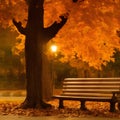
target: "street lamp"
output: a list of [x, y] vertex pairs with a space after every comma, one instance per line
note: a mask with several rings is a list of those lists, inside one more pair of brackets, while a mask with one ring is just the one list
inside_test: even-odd
[[57, 46], [56, 45], [53, 45], [51, 46], [51, 50], [54, 54], [57, 50]]

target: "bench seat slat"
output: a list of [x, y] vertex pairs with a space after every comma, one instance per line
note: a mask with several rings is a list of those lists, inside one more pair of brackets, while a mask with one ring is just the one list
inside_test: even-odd
[[56, 98], [66, 100], [82, 100], [93, 101], [97, 101], [95, 100], [100, 101], [111, 101], [111, 97], [93, 97], [91, 96], [92, 97], [87, 96], [89, 97], [85, 96], [80, 96], [82, 97], [76, 96], [64, 96], [60, 95], [60, 97], [58, 94], [57, 96], [53, 96], [53, 98]]
[[63, 89], [63, 94], [65, 92], [78, 93], [87, 93], [85, 92], [90, 93], [109, 93], [118, 92], [120, 90], [116, 89]]
[[94, 85], [95, 86], [91, 85], [92, 86], [88, 85], [90, 86], [86, 85], [82, 86], [84, 85], [75, 85], [77, 86], [73, 85], [65, 85], [64, 84], [63, 89], [67, 89], [65, 88], [70, 89], [82, 89], [80, 88], [85, 89], [89, 89], [87, 88], [92, 89], [111, 89], [111, 88], [115, 89], [119, 89], [120, 87], [118, 85], [108, 86], [110, 85], [105, 86], [107, 85], [100, 86], [102, 85], [98, 86]]
[[63, 85], [118, 85], [119, 84], [120, 86], [120, 82], [91, 82], [87, 81], [89, 82], [63, 82]]
[[79, 80], [92, 80], [99, 81], [97, 80], [102, 81], [104, 81], [107, 80], [105, 81], [109, 80], [108, 81], [112, 80], [116, 81], [114, 80], [119, 81], [120, 79], [120, 78], [65, 78], [64, 81], [68, 81]]
[[98, 96], [107, 96], [112, 97], [114, 95], [110, 94], [99, 94], [95, 93], [97, 94], [93, 93], [89, 94], [91, 93], [78, 93], [80, 94], [76, 93], [72, 94], [74, 93], [66, 93], [64, 94], [60, 94], [63, 96], [77, 96], [81, 97], [82, 96], [95, 96], [93, 97]]
[[120, 82], [119, 80], [65, 80], [62, 82], [100, 82], [98, 83], [105, 82]]
[[64, 93], [60, 95], [65, 96], [79, 96], [79, 97], [84, 96], [88, 96], [92, 97], [90, 96], [97, 97], [101, 97], [99, 96], [104, 97], [112, 97], [112, 94], [108, 94], [96, 93], [91, 93], [93, 94], [89, 93]]

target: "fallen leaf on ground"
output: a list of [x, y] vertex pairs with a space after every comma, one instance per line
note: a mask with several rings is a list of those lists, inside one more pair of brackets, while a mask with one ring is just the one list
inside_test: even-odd
[[3, 115], [13, 114], [15, 115], [32, 116], [53, 116], [57, 115], [61, 117], [82, 117], [89, 116], [93, 115], [91, 116], [109, 117], [114, 118], [112, 117], [120, 118], [120, 112], [118, 109], [117, 111], [113, 113], [109, 112], [109, 103], [105, 102], [86, 102], [86, 106], [88, 110], [86, 111], [82, 111], [78, 108], [80, 108], [80, 102], [66, 100], [65, 102], [64, 100], [64, 104], [65, 108], [63, 109], [58, 109], [58, 100], [54, 99], [56, 100], [52, 100], [48, 102], [54, 107], [47, 109], [23, 109], [17, 108], [21, 103], [17, 101], [12, 101], [0, 102], [0, 114]]

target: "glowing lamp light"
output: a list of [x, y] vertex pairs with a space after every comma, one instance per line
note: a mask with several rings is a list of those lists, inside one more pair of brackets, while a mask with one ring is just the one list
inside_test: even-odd
[[51, 51], [54, 52], [58, 51], [57, 50], [57, 46], [56, 45], [52, 45], [51, 47]]

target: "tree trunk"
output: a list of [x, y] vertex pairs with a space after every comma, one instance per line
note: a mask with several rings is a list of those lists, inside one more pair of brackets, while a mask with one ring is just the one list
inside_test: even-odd
[[[43, 8], [43, 4], [44, 0], [30, 0], [28, 4], [29, 5], [28, 10], [28, 19], [27, 23], [26, 28], [23, 28], [21, 24], [21, 22], [16, 22], [13, 18], [13, 22], [16, 27], [17, 27], [18, 31], [26, 36], [25, 45], [25, 50], [26, 68], [26, 85], [27, 93], [26, 98], [22, 105], [20, 106], [23, 108], [44, 108], [52, 106], [48, 104], [46, 104], [43, 100], [43, 93], [45, 93], [45, 89], [47, 88], [49, 88], [44, 86], [45, 82], [43, 82], [45, 79], [45, 77], [43, 76], [45, 72], [46, 66], [42, 66], [44, 65], [43, 60], [43, 48], [49, 40], [55, 36], [55, 35], [59, 30], [65, 24], [67, 20], [68, 19], [63, 16], [60, 16], [61, 20], [61, 22], [60, 23], [54, 22], [50, 27], [46, 28], [44, 28], [43, 19], [43, 12], [44, 14]], [[46, 83], [46, 85], [50, 85], [50, 83]]]
[[49, 62], [47, 57], [44, 53], [43, 55], [43, 65], [42, 80], [42, 97], [44, 101], [48, 101], [51, 100], [51, 97], [53, 93], [53, 86], [52, 75], [50, 67], [50, 62]]
[[42, 106], [44, 102], [43, 103], [42, 92], [42, 79], [43, 59], [42, 61], [43, 48], [44, 44], [45, 44], [43, 36], [43, 7], [40, 0], [36, 1], [36, 0], [30, 3], [29, 2], [28, 20], [27, 27], [26, 25], [27, 31], [26, 35], [25, 50], [26, 66], [26, 70], [27, 88], [27, 95], [25, 100], [23, 104], [22, 105], [23, 108], [28, 108], [33, 107], [31, 108], [38, 107], [44, 107]]

